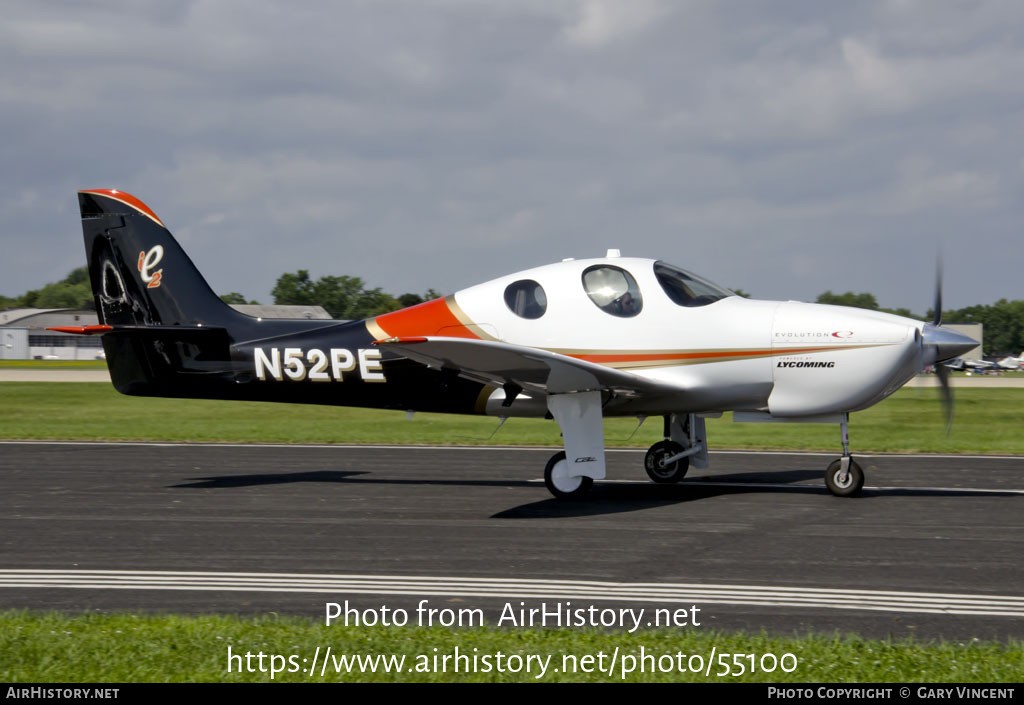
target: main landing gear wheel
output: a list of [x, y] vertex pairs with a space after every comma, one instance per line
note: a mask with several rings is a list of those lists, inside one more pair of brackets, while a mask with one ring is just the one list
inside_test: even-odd
[[545, 485], [553, 496], [559, 499], [574, 499], [582, 497], [588, 493], [593, 483], [593, 478], [585, 476], [569, 476], [569, 465], [566, 459], [566, 453], [562, 451], [552, 456], [545, 467], [544, 476]]
[[666, 440], [654, 444], [647, 452], [644, 463], [645, 469], [650, 478], [656, 483], [666, 484], [680, 482], [687, 473], [689, 465], [689, 458], [685, 457], [666, 464], [664, 460], [684, 451], [681, 445], [673, 441]]
[[861, 490], [864, 483], [864, 473], [861, 467], [851, 458], [847, 472], [842, 471], [842, 459], [837, 459], [829, 465], [825, 475], [826, 486], [833, 495], [841, 497], [856, 496]]

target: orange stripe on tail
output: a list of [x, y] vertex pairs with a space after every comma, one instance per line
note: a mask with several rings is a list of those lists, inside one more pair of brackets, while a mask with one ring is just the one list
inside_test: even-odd
[[151, 219], [162, 227], [166, 227], [151, 208], [139, 199], [128, 193], [114, 189], [87, 189], [79, 192], [103, 196], [107, 197], [127, 205]]

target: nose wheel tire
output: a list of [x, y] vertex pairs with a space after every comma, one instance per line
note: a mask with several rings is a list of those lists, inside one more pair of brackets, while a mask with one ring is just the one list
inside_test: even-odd
[[648, 475], [655, 483], [664, 484], [676, 483], [682, 480], [688, 471], [689, 457], [682, 458], [670, 463], [665, 463], [664, 460], [684, 451], [681, 445], [673, 441], [666, 440], [656, 443], [650, 447], [645, 457], [644, 466]]
[[837, 459], [829, 465], [825, 475], [826, 484], [830, 492], [836, 496], [843, 497], [856, 496], [861, 490], [864, 483], [864, 473], [861, 467], [851, 458], [847, 472], [842, 471], [842, 459]]
[[593, 483], [593, 478], [585, 476], [573, 476], [569, 474], [570, 467], [566, 458], [566, 453], [562, 451], [552, 456], [545, 467], [544, 476], [545, 485], [554, 497], [561, 499], [575, 499], [585, 496], [589, 491]]

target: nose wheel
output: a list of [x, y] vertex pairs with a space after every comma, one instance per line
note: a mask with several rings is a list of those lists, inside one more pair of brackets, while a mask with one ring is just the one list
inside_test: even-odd
[[849, 456], [845, 456], [832, 462], [827, 469], [825, 476], [826, 485], [832, 494], [841, 497], [856, 496], [861, 490], [864, 483], [864, 473], [861, 467]]

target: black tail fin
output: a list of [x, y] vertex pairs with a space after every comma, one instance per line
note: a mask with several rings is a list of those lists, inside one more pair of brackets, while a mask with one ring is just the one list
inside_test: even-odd
[[211, 388], [210, 379], [231, 380], [236, 366], [231, 359], [229, 325], [236, 334], [248, 330], [254, 320], [234, 310], [220, 300], [155, 213], [140, 200], [125, 192], [114, 190], [90, 190], [78, 192], [88, 265], [100, 326], [82, 331], [90, 333], [107, 331], [102, 339], [112, 380], [116, 388], [125, 394], [167, 396], [206, 396], [216, 392]]
[[88, 190], [78, 192], [88, 265], [100, 325], [60, 331], [101, 335], [112, 381], [119, 392], [136, 395], [202, 398], [259, 398], [267, 387], [254, 388], [252, 341], [300, 335], [326, 326], [324, 321], [256, 319], [237, 312], [219, 299], [155, 213], [139, 199], [118, 190]]
[[219, 326], [242, 322], [247, 317], [233, 310], [219, 299], [162, 222], [148, 206], [130, 194], [118, 190], [101, 189], [79, 191], [79, 200], [87, 259], [100, 325]]

